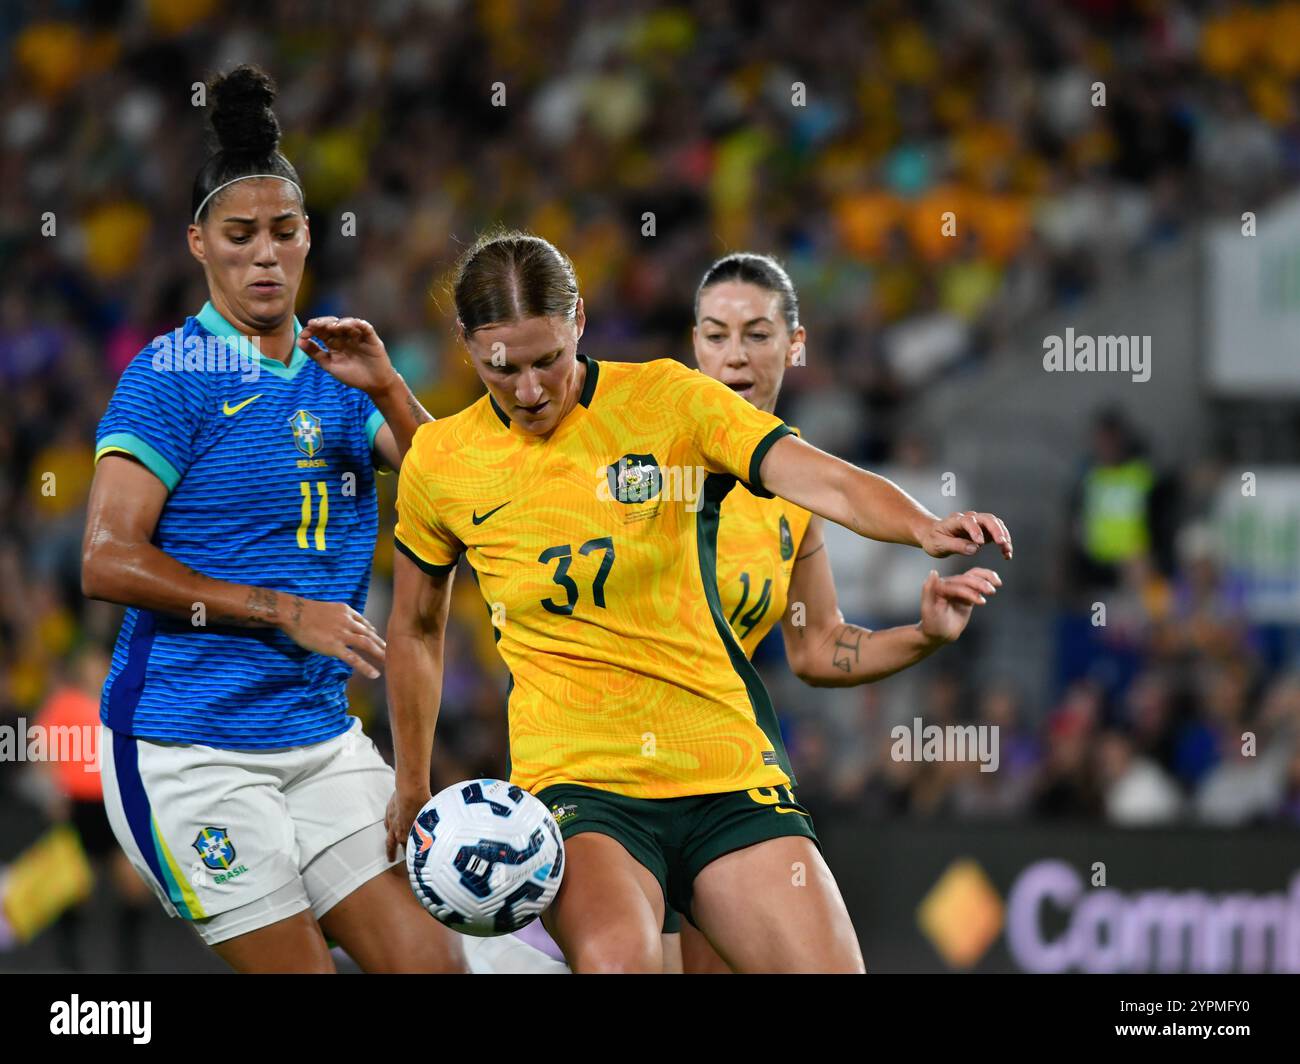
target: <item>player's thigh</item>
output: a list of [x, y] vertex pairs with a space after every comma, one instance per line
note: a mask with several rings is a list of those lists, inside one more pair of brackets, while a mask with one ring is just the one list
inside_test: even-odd
[[557, 974], [568, 970], [563, 964], [511, 935], [494, 938], [477, 938], [456, 933], [429, 915], [412, 892], [404, 860], [393, 866], [385, 859], [386, 831], [382, 823], [353, 834], [320, 854], [303, 872], [304, 885], [324, 930], [368, 973], [534, 973]]
[[664, 973], [669, 974], [731, 974], [731, 970], [701, 932], [687, 921], [679, 919], [672, 933], [666, 930], [662, 937], [664, 954]]
[[661, 972], [663, 965], [661, 934], [664, 918], [663, 890], [657, 878], [612, 836], [588, 830], [565, 839], [566, 872], [560, 889], [543, 920], [574, 972]]
[[221, 942], [210, 944], [212, 949], [239, 974], [331, 974], [337, 971], [321, 928], [308, 908], [293, 915]]
[[680, 970], [685, 974], [732, 974], [732, 970], [716, 951], [702, 932], [687, 921], [683, 921], [678, 946], [679, 952]]
[[661, 943], [663, 954], [663, 966], [662, 971], [666, 974], [682, 974], [684, 970], [681, 939], [680, 931], [663, 933], [661, 937]]
[[366, 972], [467, 972], [458, 936], [428, 916], [410, 889], [403, 860], [391, 861], [386, 857], [385, 807], [395, 785], [392, 772], [355, 719], [346, 733], [302, 750], [302, 768], [285, 792], [302, 866], [301, 876], [313, 913], [324, 929]]
[[467, 973], [468, 969], [458, 935], [431, 917], [423, 908], [412, 892], [403, 863], [376, 874], [329, 909], [320, 919], [320, 925], [328, 936], [339, 944], [366, 973]]
[[836, 883], [816, 844], [807, 836], [793, 835], [768, 839], [723, 855], [707, 864], [694, 879], [692, 917], [729, 966], [739, 972], [863, 972], [864, 965], [854, 929]]
[[[300, 750], [300, 769], [285, 787], [284, 797], [292, 823], [302, 869], [309, 867], [321, 854], [366, 829], [383, 824], [387, 805], [395, 786], [395, 775], [354, 717], [347, 731], [333, 738]], [[341, 884], [348, 892], [393, 863], [385, 861], [382, 844], [371, 853], [373, 867], [362, 869], [365, 879]], [[340, 901], [342, 894], [322, 900], [313, 896], [313, 906], [318, 919], [328, 906]]]

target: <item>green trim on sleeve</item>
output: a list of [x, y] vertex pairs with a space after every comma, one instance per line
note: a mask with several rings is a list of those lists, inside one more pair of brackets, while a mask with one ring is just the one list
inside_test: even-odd
[[104, 455], [113, 451], [125, 452], [135, 458], [161, 480], [169, 492], [173, 491], [181, 478], [181, 474], [152, 446], [134, 434], [123, 432], [109, 434], [98, 441], [95, 456], [96, 463]]
[[368, 440], [370, 449], [373, 451], [375, 446], [375, 440], [378, 432], [385, 423], [385, 419], [382, 413], [377, 408], [368, 417], [365, 424], [365, 430]]
[[753, 451], [750, 462], [747, 484], [751, 493], [760, 498], [773, 498], [772, 494], [763, 487], [760, 474], [760, 470], [763, 459], [774, 444], [780, 439], [786, 436], [796, 434], [790, 427], [782, 423], [773, 428], [758, 444]]
[[364, 427], [368, 440], [373, 466], [379, 475], [390, 475], [396, 471], [388, 468], [383, 457], [376, 450], [376, 439], [378, 432], [386, 423], [384, 416], [379, 410], [375, 410], [368, 417]]
[[439, 565], [428, 562], [417, 555], [414, 551], [395, 536], [394, 541], [395, 548], [405, 555], [423, 571], [429, 575], [438, 576], [446, 575], [455, 569], [457, 565], [457, 561], [444, 565]]

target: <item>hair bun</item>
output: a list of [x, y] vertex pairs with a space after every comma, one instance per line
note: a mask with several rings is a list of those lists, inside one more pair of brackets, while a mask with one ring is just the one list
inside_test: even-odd
[[270, 75], [256, 67], [245, 64], [216, 79], [209, 87], [213, 102], [211, 122], [218, 138], [220, 150], [229, 155], [261, 158], [270, 156], [278, 147], [281, 128], [271, 107], [276, 95], [276, 86]]

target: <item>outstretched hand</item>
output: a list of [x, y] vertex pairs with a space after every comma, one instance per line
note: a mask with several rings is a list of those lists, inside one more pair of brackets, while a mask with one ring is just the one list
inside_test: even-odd
[[1005, 558], [1011, 559], [1013, 554], [1012, 539], [1006, 526], [995, 514], [969, 511], [954, 513], [930, 526], [921, 536], [921, 547], [932, 557], [940, 558], [955, 554], [973, 555], [985, 543], [991, 541], [999, 546]]
[[[401, 854], [423, 805], [429, 800], [430, 795], [427, 789], [410, 795], [396, 789], [390, 797], [385, 814], [386, 844], [386, 852], [388, 860], [393, 861]], [[427, 832], [420, 831], [422, 848], [426, 848], [433, 843]]]
[[931, 570], [922, 590], [920, 627], [924, 635], [934, 643], [947, 643], [956, 640], [967, 626], [975, 605], [985, 605], [988, 596], [995, 594], [1002, 582], [996, 571], [978, 566], [956, 576], [940, 577], [936, 570]]
[[320, 366], [343, 383], [370, 394], [382, 391], [392, 383], [396, 375], [383, 343], [373, 326], [363, 319], [355, 318], [320, 317], [311, 319], [298, 335], [297, 345]]
[[386, 643], [368, 619], [347, 603], [311, 600], [294, 595], [291, 608], [279, 627], [296, 643], [307, 650], [336, 658], [370, 679], [377, 679], [386, 657]]

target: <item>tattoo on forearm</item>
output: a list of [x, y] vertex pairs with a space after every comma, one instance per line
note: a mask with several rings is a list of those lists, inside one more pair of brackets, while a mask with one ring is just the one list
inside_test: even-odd
[[835, 668], [846, 673], [851, 672], [852, 668], [858, 664], [860, 653], [860, 644], [865, 631], [850, 625], [845, 625], [837, 632], [832, 654], [832, 662]]
[[254, 588], [250, 593], [246, 602], [247, 622], [272, 622], [278, 617], [278, 596], [275, 590], [264, 588]]
[[803, 560], [814, 555], [825, 548], [825, 544], [824, 542], [806, 554], [798, 555], [796, 560]]
[[407, 400], [408, 404], [408, 409], [413, 419], [417, 425], [433, 419], [430, 416], [423, 408], [414, 395], [408, 392]]

